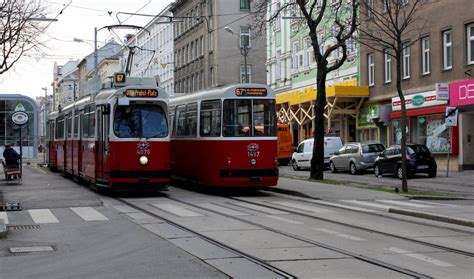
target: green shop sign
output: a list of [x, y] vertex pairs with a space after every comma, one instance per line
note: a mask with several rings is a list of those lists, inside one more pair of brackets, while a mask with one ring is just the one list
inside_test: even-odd
[[413, 106], [420, 106], [424, 104], [425, 100], [424, 96], [420, 95], [417, 95], [413, 97], [411, 102]]

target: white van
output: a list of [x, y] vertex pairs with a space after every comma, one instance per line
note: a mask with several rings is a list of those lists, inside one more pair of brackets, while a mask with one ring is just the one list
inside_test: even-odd
[[[313, 138], [302, 141], [298, 146], [297, 151], [292, 154], [292, 166], [294, 170], [298, 170], [301, 168], [310, 168], [311, 164], [310, 162], [312, 158], [313, 152], [314, 139]], [[329, 166], [329, 160], [331, 156], [343, 146], [342, 140], [338, 137], [328, 136], [324, 138], [324, 162], [325, 166]]]

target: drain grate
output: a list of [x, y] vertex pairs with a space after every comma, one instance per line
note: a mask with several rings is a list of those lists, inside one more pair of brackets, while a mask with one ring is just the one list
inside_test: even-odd
[[22, 209], [20, 203], [16, 202], [14, 203], [9, 202], [5, 203], [0, 203], [0, 211], [21, 211]]
[[40, 225], [9, 225], [6, 227], [10, 230], [26, 230], [39, 229], [41, 228]]

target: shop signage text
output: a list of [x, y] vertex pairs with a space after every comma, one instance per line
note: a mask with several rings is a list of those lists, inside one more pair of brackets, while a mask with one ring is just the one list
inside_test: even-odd
[[[406, 95], [405, 98], [406, 109], [412, 109], [426, 107], [430, 106], [443, 105], [448, 102], [444, 100], [439, 100], [437, 97], [437, 93], [434, 89], [433, 91], [424, 92], [411, 95]], [[399, 97], [393, 97], [392, 100], [392, 111], [396, 111], [401, 110], [401, 102]]]
[[474, 80], [467, 80], [465, 81], [458, 82], [452, 83], [450, 85], [450, 105], [456, 107], [468, 105], [474, 105]]
[[435, 84], [437, 99], [440, 100], [449, 100], [449, 84], [447, 83], [437, 83]]

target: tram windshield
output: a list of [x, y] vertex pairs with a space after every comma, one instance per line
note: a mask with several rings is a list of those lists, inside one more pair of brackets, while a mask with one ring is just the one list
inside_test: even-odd
[[160, 106], [147, 104], [131, 104], [128, 106], [117, 106], [115, 110], [113, 127], [115, 135], [120, 138], [162, 138], [168, 136], [168, 124], [165, 112], [163, 110]]
[[230, 99], [224, 100], [223, 113], [223, 136], [228, 137], [269, 136], [276, 136], [276, 122], [275, 101], [268, 99]]

